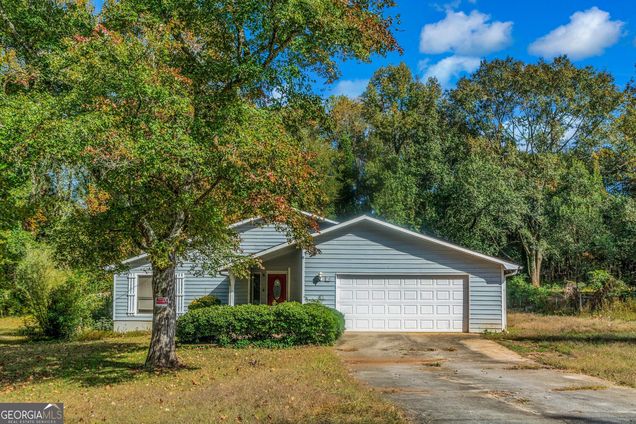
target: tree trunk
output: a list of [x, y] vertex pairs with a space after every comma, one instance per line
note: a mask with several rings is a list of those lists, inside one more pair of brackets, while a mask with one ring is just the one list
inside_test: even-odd
[[149, 349], [145, 364], [147, 368], [151, 369], [174, 368], [178, 366], [178, 360], [176, 354], [175, 334], [176, 332], [176, 280], [175, 273], [176, 263], [173, 261], [172, 265], [167, 268], [158, 267], [154, 264], [152, 265], [153, 273], [152, 285], [153, 287], [153, 312], [152, 335]]
[[528, 256], [528, 264], [531, 282], [534, 287], [539, 287], [541, 284], [541, 270], [543, 257], [542, 252], [538, 249], [533, 249]]

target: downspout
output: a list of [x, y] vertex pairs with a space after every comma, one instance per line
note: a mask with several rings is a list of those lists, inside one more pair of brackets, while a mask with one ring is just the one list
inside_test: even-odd
[[518, 274], [520, 268], [518, 268], [508, 271], [502, 266], [502, 283], [501, 281], [502, 287], [502, 331], [505, 331], [507, 328], [507, 278]]

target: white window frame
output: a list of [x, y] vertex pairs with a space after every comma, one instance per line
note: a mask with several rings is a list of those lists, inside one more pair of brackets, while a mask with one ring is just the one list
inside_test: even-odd
[[[127, 275], [128, 290], [127, 299], [127, 316], [132, 316], [152, 319], [153, 313], [138, 313], [138, 284], [140, 276], [148, 276], [152, 277], [152, 270], [141, 269], [143, 270], [129, 272]], [[185, 273], [180, 272], [175, 274], [175, 290], [176, 312], [178, 316], [185, 313]], [[130, 283], [132, 279], [132, 288]], [[153, 299], [153, 307], [154, 305], [154, 297]]]
[[[141, 270], [143, 271], [135, 272], [134, 275], [134, 316], [141, 317], [145, 317], [152, 318], [153, 313], [138, 313], [138, 288], [139, 276], [147, 276], [152, 277], [152, 271]], [[153, 299], [153, 306], [154, 304], [154, 297]]]

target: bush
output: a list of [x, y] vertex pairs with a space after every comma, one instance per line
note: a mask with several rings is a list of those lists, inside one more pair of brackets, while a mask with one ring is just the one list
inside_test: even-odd
[[87, 299], [82, 290], [84, 282], [78, 275], [62, 271], [56, 268], [49, 250], [44, 246], [32, 246], [27, 252], [16, 268], [16, 285], [23, 294], [27, 304], [27, 309], [35, 322], [37, 331], [31, 330], [29, 334], [55, 338], [70, 338], [88, 319], [90, 312]]
[[221, 305], [221, 301], [215, 296], [211, 295], [206, 295], [192, 301], [188, 307], [189, 310], [204, 308], [208, 307], [213, 306]]
[[265, 347], [333, 344], [344, 332], [344, 317], [338, 311], [316, 303], [302, 304], [295, 302], [286, 302], [274, 306], [260, 305], [216, 306], [190, 310], [177, 320], [177, 339], [183, 343], [211, 342], [224, 346], [239, 346], [253, 345]]
[[46, 322], [43, 331], [46, 336], [61, 339], [67, 339], [71, 337], [84, 325], [88, 323], [90, 315], [90, 310], [82, 292], [82, 282], [76, 276], [70, 276], [65, 283], [53, 289], [51, 293]]
[[588, 283], [586, 288], [592, 292], [591, 305], [591, 310], [596, 311], [606, 307], [611, 303], [613, 299], [618, 300], [618, 297], [626, 295], [630, 291], [628, 286], [622, 281], [616, 278], [607, 271], [603, 270], [596, 270], [588, 273]]
[[548, 287], [535, 287], [530, 283], [524, 275], [517, 275], [507, 281], [508, 306], [513, 309], [531, 310], [537, 312], [545, 312], [548, 308], [549, 302], [552, 292]]
[[38, 326], [43, 330], [48, 327], [48, 311], [50, 304], [51, 292], [56, 288], [64, 283], [66, 277], [63, 272], [57, 270], [53, 262], [51, 252], [44, 246], [34, 246], [29, 248], [24, 257], [18, 264], [16, 268], [15, 282], [17, 287], [22, 293], [26, 301], [27, 310], [32, 316]]

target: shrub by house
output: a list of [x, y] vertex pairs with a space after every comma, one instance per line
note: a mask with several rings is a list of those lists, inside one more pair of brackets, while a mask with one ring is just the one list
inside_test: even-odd
[[272, 346], [315, 345], [333, 344], [344, 332], [344, 318], [338, 311], [316, 303], [302, 304], [295, 302], [286, 302], [274, 306], [262, 305], [214, 306], [190, 310], [177, 321], [177, 337], [180, 343], [199, 343], [203, 342], [214, 343], [224, 346], [241, 346], [245, 345]]

